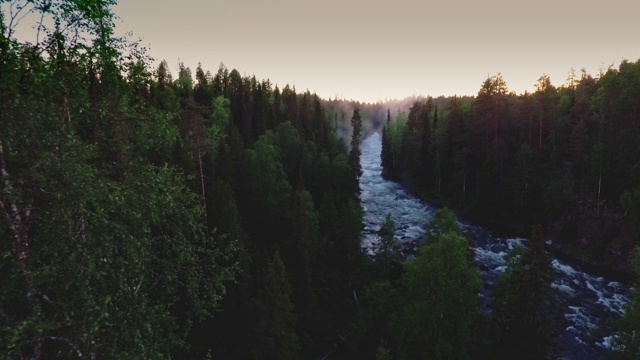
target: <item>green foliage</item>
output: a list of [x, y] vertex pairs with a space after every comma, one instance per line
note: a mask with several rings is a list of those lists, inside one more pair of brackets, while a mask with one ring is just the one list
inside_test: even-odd
[[274, 133], [268, 132], [254, 143], [254, 149], [246, 149], [246, 171], [249, 175], [248, 182], [248, 188], [244, 189], [250, 197], [245, 205], [244, 211], [247, 215], [249, 235], [259, 242], [270, 242], [283, 236], [283, 232], [288, 216], [289, 203], [293, 191], [280, 160], [280, 153], [278, 148], [274, 143]]
[[392, 179], [396, 179], [399, 177], [403, 164], [404, 149], [405, 146], [403, 137], [406, 131], [407, 116], [405, 112], [397, 115], [395, 121], [391, 121], [390, 112], [389, 115], [389, 121], [384, 128], [383, 133], [382, 165], [383, 167], [383, 176]]
[[633, 191], [627, 191], [621, 195], [620, 202], [623, 208], [630, 220], [635, 229], [635, 233], [636, 241], [640, 238], [640, 190], [635, 190]]
[[[207, 235], [202, 225], [203, 215], [196, 196], [185, 188], [182, 177], [170, 168], [144, 167], [135, 175], [121, 182], [114, 181], [90, 164], [95, 152], [81, 144], [71, 134], [57, 140], [57, 150], [44, 154], [34, 165], [29, 173], [19, 174], [13, 180], [16, 184], [36, 182], [42, 192], [29, 195], [29, 187], [24, 188], [24, 194], [38, 204], [37, 223], [29, 235], [29, 271], [33, 273], [33, 288], [40, 296], [31, 300], [32, 308], [6, 325], [16, 329], [6, 336], [15, 339], [7, 344], [13, 356], [38, 347], [43, 354], [56, 353], [67, 341], [68, 349], [94, 354], [93, 341], [112, 345], [99, 352], [109, 357], [151, 356], [168, 355], [184, 346], [184, 334], [189, 331], [188, 322], [210, 314], [225, 292], [223, 282], [232, 278], [233, 267], [223, 268], [217, 265], [230, 249], [220, 249], [216, 239]], [[26, 301], [22, 297], [3, 300], [3, 307]], [[178, 321], [177, 314], [187, 308], [190, 314]], [[24, 265], [18, 261], [8, 266], [17, 270]]]
[[501, 74], [493, 76], [489, 76], [483, 83], [478, 93], [478, 97], [487, 96], [504, 95], [508, 93], [508, 88], [506, 83], [504, 79]]
[[113, 36], [112, 1], [13, 1], [26, 12], [45, 19], [37, 43], [24, 47], [5, 13], [0, 16], [0, 110], [0, 171], [0, 236], [9, 240], [0, 244], [0, 319], [0, 345], [8, 358], [185, 358], [316, 357], [336, 342], [355, 317], [354, 305], [361, 287], [364, 258], [359, 243], [362, 209], [357, 202], [357, 178], [346, 150], [328, 125], [322, 100], [309, 92], [298, 94], [288, 86], [281, 92], [267, 81], [244, 77], [222, 65], [214, 77], [199, 65], [194, 74], [182, 63], [175, 78], [164, 60], [151, 74], [142, 48]]
[[454, 213], [449, 208], [444, 208], [436, 211], [432, 220], [429, 222], [426, 233], [426, 239], [430, 242], [437, 242], [444, 236], [450, 233], [458, 235], [462, 234]]
[[362, 120], [359, 109], [355, 107], [351, 120], [352, 132], [351, 145], [351, 149], [349, 153], [349, 165], [355, 175], [356, 179], [359, 179], [362, 173], [362, 170], [360, 162], [360, 155], [361, 153], [360, 148], [361, 142]]
[[402, 271], [402, 256], [398, 244], [394, 235], [395, 225], [389, 214], [385, 221], [385, 222], [378, 232], [379, 242], [375, 244], [373, 248], [374, 256], [374, 262], [373, 266], [374, 270], [374, 279], [383, 279], [394, 281], [398, 279]]
[[[380, 343], [388, 343], [394, 338], [393, 330], [389, 326], [393, 316], [397, 311], [400, 304], [401, 296], [398, 288], [388, 280], [380, 280], [367, 287], [362, 300], [362, 306], [358, 314], [357, 323], [357, 337], [359, 350], [363, 358], [373, 358], [377, 351], [375, 346]], [[387, 353], [390, 351], [385, 349]]]
[[[365, 104], [351, 104], [351, 152], [333, 131], [349, 129], [349, 113], [325, 111], [326, 103], [310, 92], [297, 93], [293, 87], [278, 88], [221, 65], [214, 77], [199, 65], [194, 73], [182, 63], [175, 78], [164, 60], [151, 75], [142, 49], [113, 36], [113, 1], [16, 1], [39, 18], [40, 13], [58, 27], [42, 28], [36, 45], [23, 46], [3, 13], [0, 22], [0, 140], [3, 147], [1, 197], [0, 256], [0, 343], [9, 358], [61, 358], [90, 357], [127, 358], [256, 358], [312, 358], [329, 353], [338, 357], [354, 345], [368, 358], [472, 358], [478, 330], [477, 301], [479, 279], [452, 211], [437, 211], [427, 230], [427, 242], [415, 259], [402, 264], [393, 235], [393, 222], [387, 217], [370, 270], [359, 245], [363, 211], [357, 200], [361, 136], [382, 117]], [[637, 146], [640, 63], [625, 62], [596, 79], [585, 74], [566, 88], [555, 89], [545, 74], [537, 81], [535, 94], [511, 94], [500, 75], [488, 77], [475, 98], [428, 99], [415, 102], [409, 111], [388, 115], [382, 138], [384, 176], [407, 182], [417, 193], [502, 230], [520, 232], [536, 223], [575, 213], [574, 203], [596, 203], [589, 211], [606, 217], [618, 200], [638, 232], [639, 150]], [[495, 356], [543, 357], [551, 342], [554, 317], [548, 262], [537, 231], [526, 248], [510, 256], [507, 270], [495, 289]], [[621, 325], [620, 342], [636, 357], [636, 294]]]
[[206, 141], [211, 152], [213, 152], [212, 156], [215, 157], [222, 140], [226, 135], [226, 130], [229, 126], [231, 114], [230, 109], [230, 104], [229, 100], [221, 96], [217, 96], [213, 101], [211, 107], [211, 115], [210, 113], [211, 124], [207, 128], [207, 134]]
[[[454, 214], [448, 208], [437, 211], [429, 226], [428, 242], [421, 246], [415, 259], [404, 261], [404, 272], [398, 284], [388, 271], [367, 289], [359, 316], [360, 339], [364, 343], [373, 339], [380, 342], [362, 346], [364, 353], [371, 357], [380, 354], [400, 359], [428, 358], [441, 359], [464, 359], [473, 358], [473, 352], [479, 338], [476, 333], [480, 325], [478, 292], [481, 286], [480, 273], [470, 259], [468, 241], [462, 236]], [[393, 236], [393, 223], [389, 217], [379, 233], [384, 237]], [[383, 259], [374, 261], [375, 268], [384, 267], [385, 253], [381, 253]]]
[[403, 181], [414, 191], [438, 206], [450, 206], [474, 221], [503, 233], [525, 235], [530, 225], [538, 223], [547, 224], [578, 216], [610, 216], [622, 194], [640, 184], [639, 150], [636, 139], [639, 129], [634, 110], [639, 104], [637, 92], [640, 87], [640, 61], [633, 62], [623, 61], [618, 69], [610, 68], [596, 80], [583, 71], [582, 77], [565, 87], [555, 88], [546, 74], [538, 79], [535, 92], [518, 95], [510, 91], [501, 75], [491, 76], [484, 81], [476, 97], [472, 99], [444, 98], [439, 105], [430, 107], [430, 99], [415, 101], [405, 119], [402, 114], [385, 126], [383, 134], [383, 176]]
[[403, 280], [407, 291], [405, 302], [392, 326], [396, 343], [395, 351], [401, 354], [401, 358], [465, 359], [473, 357], [471, 352], [478, 315], [478, 293], [481, 284], [479, 272], [468, 258], [468, 245], [465, 238], [454, 232], [447, 232], [438, 239], [423, 246], [415, 259], [407, 262]]
[[555, 295], [551, 287], [552, 278], [551, 263], [544, 249], [541, 226], [535, 226], [532, 230], [532, 234], [527, 247], [517, 247], [507, 256], [507, 268], [504, 274], [500, 278], [493, 291], [494, 320], [497, 332], [496, 336], [497, 342], [495, 351], [500, 354], [501, 358], [511, 358], [536, 359], [545, 358], [554, 341], [554, 336], [559, 316]]
[[283, 249], [284, 261], [288, 268], [296, 270], [290, 276], [294, 291], [293, 298], [296, 304], [300, 328], [308, 330], [313, 328], [313, 319], [317, 304], [317, 300], [314, 291], [320, 276], [316, 271], [320, 264], [312, 255], [320, 253], [319, 232], [319, 216], [316, 210], [310, 193], [306, 191], [298, 191], [293, 195], [291, 207], [291, 234], [283, 243]]
[[281, 359], [296, 359], [299, 350], [298, 343], [298, 338], [294, 328], [296, 319], [293, 309], [293, 305], [290, 299], [291, 293], [291, 289], [285, 267], [277, 251], [272, 259], [267, 265], [265, 280], [265, 299], [263, 304], [267, 313], [265, 317], [267, 323], [263, 332], [264, 356], [268, 358]]
[[392, 359], [390, 351], [382, 344], [381, 343], [376, 352], [375, 359], [378, 360], [390, 360]]
[[[618, 333], [615, 339], [615, 344], [614, 349], [618, 358], [623, 359], [637, 359], [640, 355], [640, 287], [637, 279], [633, 286], [631, 301], [625, 306], [623, 317], [617, 321], [617, 325]], [[637, 272], [640, 271], [640, 248], [635, 248], [633, 255], [633, 264]]]
[[388, 214], [382, 226], [378, 231], [378, 235], [380, 239], [378, 243], [374, 247], [374, 251], [376, 258], [385, 257], [394, 257], [398, 256], [396, 248], [396, 241], [394, 236], [395, 226], [394, 222]]

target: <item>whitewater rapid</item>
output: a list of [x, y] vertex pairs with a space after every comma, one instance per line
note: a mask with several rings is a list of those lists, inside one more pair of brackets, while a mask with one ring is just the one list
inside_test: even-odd
[[[630, 299], [629, 289], [626, 285], [582, 272], [559, 260], [553, 258], [552, 262], [555, 278], [552, 284], [561, 303], [566, 322], [557, 339], [560, 354], [563, 359], [599, 359], [610, 351], [612, 334], [593, 334], [606, 319], [617, 318], [623, 314], [623, 307]], [[378, 241], [377, 232], [384, 222], [387, 215], [391, 216], [396, 226], [395, 236], [397, 241], [405, 243], [423, 239], [426, 228], [436, 209], [412, 195], [405, 187], [395, 182], [384, 179], [381, 174], [381, 135], [374, 133], [363, 141], [361, 148], [361, 162], [363, 173], [360, 179], [361, 199], [364, 210], [364, 228], [361, 236], [363, 248], [368, 250]], [[517, 238], [501, 238], [482, 228], [470, 224], [460, 223], [461, 229], [474, 233], [474, 249], [476, 260], [482, 270], [485, 285], [480, 294], [487, 301], [490, 288], [506, 268], [505, 255], [524, 240]]]

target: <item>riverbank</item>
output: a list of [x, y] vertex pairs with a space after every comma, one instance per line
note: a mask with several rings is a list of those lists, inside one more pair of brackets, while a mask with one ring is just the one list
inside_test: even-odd
[[[554, 219], [548, 220], [544, 225], [546, 236], [546, 249], [557, 258], [582, 271], [628, 284], [637, 277], [631, 261], [635, 243], [632, 225], [618, 209], [603, 207], [597, 213], [592, 204], [577, 202], [574, 206]], [[459, 216], [470, 223], [476, 224], [502, 237], [528, 237], [523, 233], [515, 233], [505, 230], [506, 226], [498, 226], [494, 223], [487, 223], [482, 217], [471, 214], [459, 214], [460, 209], [453, 208]], [[438, 201], [413, 190], [407, 180], [384, 177], [388, 180], [400, 183], [414, 196], [436, 208], [445, 206]]]
[[602, 277], [623, 283], [629, 284], [636, 279], [636, 273], [629, 268], [616, 265], [604, 264], [595, 262], [581, 255], [580, 251], [572, 250], [567, 246], [556, 242], [548, 241], [545, 248], [556, 258], [568, 264], [577, 270], [589, 273], [595, 276]]
[[598, 211], [591, 205], [578, 202], [572, 209], [553, 220], [548, 222], [547, 226], [553, 243], [550, 249], [562, 256], [571, 257], [572, 261], [584, 268], [604, 276], [611, 276], [624, 281], [630, 281], [636, 276], [632, 263], [633, 250], [635, 245], [633, 226], [619, 209], [614, 209], [604, 206]]

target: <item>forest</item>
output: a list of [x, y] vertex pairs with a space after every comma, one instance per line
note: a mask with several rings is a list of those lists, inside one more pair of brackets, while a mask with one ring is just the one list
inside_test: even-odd
[[595, 78], [583, 71], [578, 78], [572, 70], [565, 86], [555, 88], [547, 75], [538, 78], [535, 92], [518, 95], [510, 91], [501, 75], [491, 76], [482, 85], [475, 99], [449, 98], [445, 104], [435, 104], [432, 98], [414, 102], [408, 112], [389, 114], [383, 137], [383, 163], [385, 176], [406, 183], [417, 193], [435, 203], [453, 208], [459, 213], [500, 232], [525, 235], [532, 225], [543, 224], [560, 249], [575, 254], [588, 261], [622, 273], [633, 272], [629, 260], [640, 231], [640, 161], [638, 112], [640, 108], [640, 62], [623, 61], [618, 68], [611, 67]]
[[[139, 43], [114, 35], [114, 1], [10, 1], [10, 7], [38, 15], [36, 43], [15, 38], [16, 12], [0, 12], [0, 350], [4, 359], [343, 359], [540, 359], [554, 356], [554, 331], [563, 325], [550, 283], [551, 267], [543, 236], [556, 221], [559, 240], [575, 247], [584, 216], [596, 214], [607, 221], [606, 231], [623, 233], [629, 224], [635, 244], [640, 228], [638, 117], [640, 110], [640, 63], [626, 62], [595, 79], [586, 74], [562, 88], [554, 88], [543, 75], [535, 94], [511, 94], [499, 75], [487, 79], [476, 97], [417, 100], [406, 112], [400, 103], [374, 104], [322, 99], [315, 94], [247, 76], [222, 64], [215, 72], [178, 64], [175, 75], [165, 60], [156, 65]], [[385, 176], [406, 183], [419, 195], [442, 206], [426, 230], [426, 240], [413, 257], [406, 259], [399, 253], [390, 217], [378, 231], [380, 240], [370, 256], [360, 246], [363, 211], [360, 201], [360, 141], [372, 131], [383, 131], [383, 163]], [[530, 242], [509, 255], [507, 270], [492, 290], [492, 312], [481, 312], [478, 292], [483, 283], [466, 234], [462, 232], [453, 211], [503, 231], [525, 234]], [[640, 290], [617, 326], [618, 356], [633, 359], [640, 353]], [[616, 244], [581, 244], [596, 257]]]

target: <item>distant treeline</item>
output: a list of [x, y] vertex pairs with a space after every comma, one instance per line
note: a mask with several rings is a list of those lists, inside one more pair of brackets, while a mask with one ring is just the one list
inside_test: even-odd
[[[501, 75], [489, 77], [482, 85], [476, 97], [472, 99], [449, 98], [444, 107], [430, 99], [415, 102], [407, 113], [389, 113], [383, 136], [383, 164], [385, 177], [405, 181], [415, 191], [433, 202], [455, 208], [461, 213], [495, 229], [512, 234], [526, 234], [531, 225], [560, 223], [556, 232], [561, 241], [575, 242], [579, 231], [576, 225], [583, 216], [605, 217], [620, 220], [623, 216], [634, 224], [636, 241], [640, 227], [640, 88], [640, 62], [623, 61], [618, 69], [610, 68], [596, 79], [584, 72], [577, 78], [571, 71], [567, 85], [557, 88], [552, 85], [548, 76], [542, 76], [537, 83], [535, 92], [517, 95], [509, 90]], [[621, 226], [619, 220], [607, 235], [610, 241]], [[607, 244], [599, 244], [591, 251], [603, 253]]]

